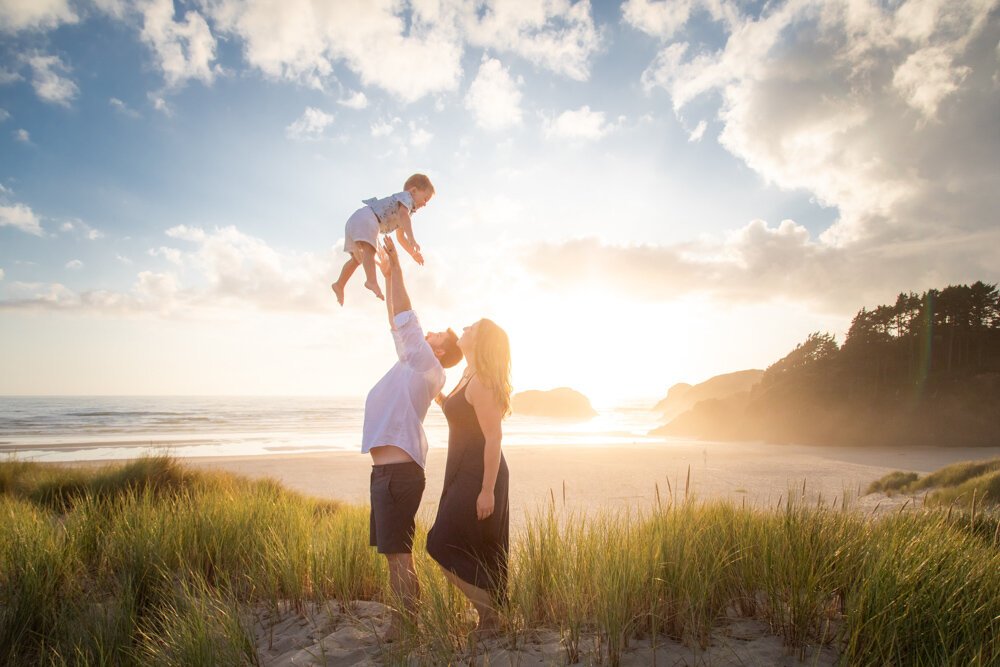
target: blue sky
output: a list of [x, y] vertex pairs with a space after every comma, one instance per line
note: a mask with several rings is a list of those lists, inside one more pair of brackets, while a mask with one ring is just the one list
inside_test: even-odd
[[486, 315], [505, 327], [513, 340], [515, 389], [576, 386], [596, 399], [663, 395], [674, 381], [696, 382], [721, 372], [768, 365], [817, 329], [842, 335], [859, 307], [893, 300], [898, 292], [999, 277], [1000, 21], [996, 0], [878, 2], [818, 0], [758, 3], [705, 0], [594, 2], [554, 0], [368, 2], [228, 0], [0, 0], [0, 394], [364, 394], [394, 359], [382, 305], [353, 280], [341, 309], [328, 288], [343, 263], [343, 223], [364, 197], [390, 195], [414, 171], [430, 175], [438, 194], [413, 220], [427, 263], [403, 263], [415, 308], [427, 329], [457, 328]]

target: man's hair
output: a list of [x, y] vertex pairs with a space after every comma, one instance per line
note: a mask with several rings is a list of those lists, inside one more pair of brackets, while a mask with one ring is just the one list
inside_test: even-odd
[[413, 188], [427, 191], [434, 195], [435, 191], [430, 179], [426, 175], [419, 173], [415, 173], [408, 178], [405, 183], [403, 189], [406, 190]]
[[463, 358], [463, 354], [457, 343], [458, 337], [453, 330], [449, 328], [446, 332], [446, 339], [442, 347], [445, 353], [439, 358], [439, 362], [443, 368], [451, 368], [460, 362]]

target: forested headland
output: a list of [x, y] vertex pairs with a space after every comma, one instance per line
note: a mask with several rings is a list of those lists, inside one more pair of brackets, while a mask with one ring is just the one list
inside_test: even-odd
[[996, 285], [978, 281], [971, 285], [953, 285], [920, 293], [899, 293], [895, 303], [858, 311], [841, 346], [830, 333], [814, 332], [790, 353], [767, 368], [759, 383], [748, 392], [717, 400], [703, 401], [655, 432], [711, 439], [858, 445], [873, 444], [910, 445], [1000, 445], [1000, 296]]

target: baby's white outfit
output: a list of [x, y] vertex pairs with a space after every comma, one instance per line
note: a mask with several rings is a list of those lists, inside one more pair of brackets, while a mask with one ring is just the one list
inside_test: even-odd
[[374, 198], [363, 200], [364, 206], [357, 210], [347, 221], [345, 232], [345, 253], [356, 255], [356, 259], [360, 262], [360, 251], [359, 242], [366, 242], [376, 249], [378, 233], [387, 234], [399, 228], [401, 224], [399, 217], [399, 204], [403, 204], [411, 214], [414, 210], [414, 201], [409, 192], [403, 191], [384, 198]]

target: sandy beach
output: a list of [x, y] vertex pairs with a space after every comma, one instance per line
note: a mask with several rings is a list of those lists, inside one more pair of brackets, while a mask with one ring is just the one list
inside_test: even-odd
[[[570, 511], [647, 510], [655, 505], [658, 487], [661, 502], [667, 502], [671, 493], [682, 499], [686, 487], [696, 500], [722, 499], [764, 507], [787, 497], [790, 489], [801, 497], [804, 483], [807, 502], [841, 503], [845, 495], [861, 510], [886, 509], [900, 505], [905, 499], [888, 499], [880, 494], [858, 498], [871, 482], [896, 469], [926, 474], [955, 462], [1000, 457], [1000, 447], [984, 448], [955, 447], [867, 448], [825, 447], [755, 443], [668, 441], [662, 443], [602, 446], [535, 446], [507, 447], [504, 451], [510, 470], [510, 498], [512, 529], [522, 526], [526, 516], [553, 501]], [[258, 456], [185, 459], [193, 467], [224, 470], [251, 477], [269, 477], [305, 494], [359, 504], [367, 504], [370, 458], [359, 453], [335, 452]], [[447, 450], [432, 448], [426, 461], [427, 485], [421, 508], [421, 516], [432, 521], [442, 485]]]

